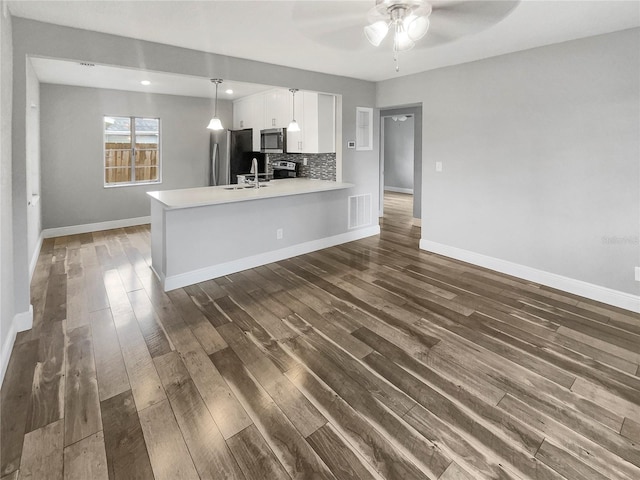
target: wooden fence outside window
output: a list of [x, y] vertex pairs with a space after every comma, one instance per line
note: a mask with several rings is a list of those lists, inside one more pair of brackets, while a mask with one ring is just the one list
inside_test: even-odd
[[[105, 184], [130, 183], [134, 181], [132, 177], [132, 152], [130, 144], [120, 143], [105, 143]], [[157, 144], [142, 143], [135, 146], [136, 154], [135, 173], [135, 182], [150, 182], [159, 180], [159, 158]]]

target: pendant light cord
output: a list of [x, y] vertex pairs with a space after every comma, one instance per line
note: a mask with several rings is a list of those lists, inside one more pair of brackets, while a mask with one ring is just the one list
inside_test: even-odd
[[217, 80], [215, 83], [215, 102], [214, 113], [214, 117], [217, 118], [217, 110], [218, 92], [218, 87], [219, 83]]

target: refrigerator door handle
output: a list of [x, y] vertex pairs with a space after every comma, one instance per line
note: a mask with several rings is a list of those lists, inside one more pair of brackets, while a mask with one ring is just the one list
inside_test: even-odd
[[218, 183], [217, 174], [218, 165], [219, 161], [218, 156], [218, 143], [214, 143], [212, 146], [211, 164], [210, 166], [211, 170], [210, 179], [210, 185], [215, 187]]

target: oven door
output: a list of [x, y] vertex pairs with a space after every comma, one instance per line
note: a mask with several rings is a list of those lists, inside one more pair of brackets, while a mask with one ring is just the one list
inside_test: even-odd
[[273, 172], [273, 179], [295, 178], [296, 178], [296, 172], [291, 170], [283, 169], [275, 169], [274, 167]]

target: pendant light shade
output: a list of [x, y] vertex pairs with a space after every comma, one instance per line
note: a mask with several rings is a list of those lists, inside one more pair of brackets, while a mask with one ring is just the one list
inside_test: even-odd
[[287, 131], [290, 132], [299, 132], [300, 130], [300, 129], [299, 125], [296, 120], [292, 120], [289, 124], [287, 128]]
[[292, 94], [292, 120], [289, 124], [287, 128], [288, 133], [289, 132], [298, 132], [301, 130], [300, 129], [299, 125], [295, 119], [295, 94], [298, 90], [299, 89], [292, 88], [288, 90], [293, 93]]
[[222, 125], [220, 118], [215, 117], [210, 120], [210, 121], [207, 127], [208, 129], [213, 130], [223, 130], [224, 128]]
[[220, 120], [217, 116], [217, 112], [218, 90], [218, 85], [224, 81], [221, 79], [211, 79], [211, 82], [215, 84], [215, 104], [214, 117], [210, 121], [207, 127], [208, 129], [216, 131], [223, 130], [224, 128]]

